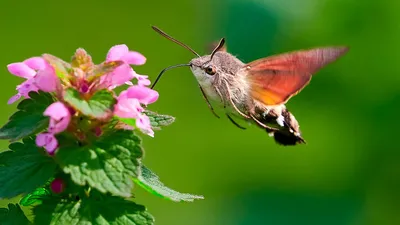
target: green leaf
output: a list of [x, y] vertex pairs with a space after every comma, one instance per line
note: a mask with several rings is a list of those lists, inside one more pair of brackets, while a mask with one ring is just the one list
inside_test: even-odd
[[18, 204], [14, 205], [15, 204], [8, 204], [8, 208], [0, 208], [0, 219], [1, 225], [26, 225], [31, 224], [30, 222], [25, 215]]
[[142, 187], [151, 193], [155, 195], [172, 201], [179, 202], [185, 201], [186, 202], [191, 202], [197, 199], [204, 199], [204, 197], [203, 196], [195, 195], [184, 193], [180, 193], [167, 187], [160, 181], [158, 176], [149, 169], [143, 165], [142, 165], [141, 169], [141, 173], [139, 177], [134, 179], [135, 182]]
[[111, 92], [107, 90], [101, 90], [97, 92], [88, 100], [82, 99], [81, 95], [75, 88], [70, 88], [65, 91], [64, 100], [76, 109], [85, 115], [96, 118], [106, 118], [112, 114], [113, 107], [116, 102], [116, 100]]
[[162, 126], [167, 126], [171, 124], [175, 121], [175, 118], [171, 116], [158, 114], [154, 112], [147, 110], [143, 112], [149, 117], [151, 125], [153, 129], [157, 130], [161, 129]]
[[85, 198], [78, 201], [52, 199], [44, 201], [43, 204], [37, 206], [32, 210], [35, 215], [35, 224], [66, 225], [74, 225], [79, 224], [90, 225], [94, 224], [99, 225], [150, 225], [154, 224], [154, 219], [152, 215], [147, 212], [144, 206], [135, 203], [121, 198], [110, 196], [105, 197], [107, 198], [94, 198], [96, 197]]
[[57, 76], [64, 82], [68, 84], [69, 84], [68, 78], [71, 77], [70, 73], [72, 70], [71, 65], [68, 63], [57, 57], [50, 54], [43, 54], [42, 56], [54, 69]]
[[18, 111], [11, 116], [7, 124], [0, 128], [0, 139], [11, 139], [11, 141], [15, 141], [25, 137], [29, 136], [38, 132], [46, 128], [50, 119], [42, 114], [50, 104], [54, 102], [50, 94], [42, 92], [37, 93], [35, 92], [29, 92], [30, 99], [25, 99], [19, 103], [17, 107]]
[[29, 193], [42, 186], [52, 177], [56, 170], [57, 166], [53, 159], [41, 148], [37, 147], [33, 138], [25, 138], [22, 143], [13, 143], [8, 146], [10, 150], [0, 153], [0, 198], [10, 198], [22, 194]]
[[21, 199], [19, 203], [20, 204], [23, 206], [29, 206], [36, 203], [42, 203], [43, 200], [50, 197], [51, 196], [51, 192], [48, 189], [44, 188], [37, 188], [37, 189], [33, 191], [34, 192], [28, 194]]
[[104, 193], [108, 192], [114, 195], [125, 197], [131, 196], [131, 190], [133, 186], [132, 177], [137, 177], [140, 172], [140, 159], [143, 154], [140, 144], [140, 140], [132, 131], [124, 130], [118, 130], [111, 133], [105, 134], [99, 139], [89, 145], [80, 147], [75, 146], [61, 147], [56, 154], [57, 160], [60, 164], [64, 172], [70, 174], [73, 181], [79, 185], [88, 185]]
[[135, 127], [136, 127], [136, 119], [130, 118], [123, 118], [115, 116], [115, 118], [116, 118], [120, 121], [130, 126]]
[[[154, 112], [147, 110], [143, 112], [149, 117], [152, 129], [157, 130], [161, 130], [162, 125], [163, 126], [167, 126], [171, 124], [175, 121], [175, 118], [171, 116], [158, 114]], [[134, 127], [136, 127], [136, 119], [130, 118], [125, 118], [117, 117], [115, 116], [116, 119], [125, 124]]]

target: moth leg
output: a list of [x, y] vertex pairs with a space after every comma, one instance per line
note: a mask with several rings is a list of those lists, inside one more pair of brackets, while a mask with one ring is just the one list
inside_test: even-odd
[[251, 118], [249, 116], [241, 112], [236, 106], [233, 101], [230, 97], [229, 95], [229, 98], [230, 102], [235, 110], [242, 116], [248, 119]]
[[239, 128], [245, 130], [246, 128], [240, 125], [235, 121], [233, 119], [227, 112], [226, 115], [233, 124]]
[[225, 84], [228, 96], [228, 98], [233, 108], [242, 116], [248, 119], [250, 118], [250, 117], [239, 110], [234, 103], [231, 97], [231, 95], [228, 87], [226, 82], [223, 83]]
[[217, 93], [223, 102], [223, 104], [224, 110], [226, 107], [226, 102], [222, 95], [222, 94], [219, 89], [220, 88], [215, 87], [215, 89]]
[[[253, 120], [260, 126], [266, 129], [269, 134], [273, 132], [278, 131], [279, 129], [268, 126], [263, 123], [257, 119], [254, 115], [256, 115], [255, 109], [256, 107], [253, 101], [249, 101], [247, 104], [250, 109], [250, 113], [249, 113], [252, 120]], [[267, 109], [267, 114], [269, 111], [269, 109]]]
[[219, 116], [215, 113], [214, 109], [208, 99], [202, 87], [199, 85], [199, 87], [204, 98], [207, 103], [209, 108], [214, 115], [218, 118], [220, 118], [220, 116]]
[[253, 116], [255, 115], [250, 114], [250, 116], [257, 124], [266, 129], [270, 131], [268, 132], [274, 131], [278, 131], [279, 129], [268, 126], [259, 121], [256, 117]]

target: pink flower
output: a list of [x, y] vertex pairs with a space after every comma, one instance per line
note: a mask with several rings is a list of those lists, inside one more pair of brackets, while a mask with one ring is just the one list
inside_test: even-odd
[[56, 194], [62, 193], [65, 189], [65, 183], [61, 178], [57, 178], [53, 180], [50, 185], [52, 192]]
[[53, 67], [49, 66], [48, 66], [43, 69], [39, 70], [34, 78], [36, 86], [41, 90], [45, 92], [55, 92], [60, 84], [60, 81], [57, 76]]
[[19, 93], [17, 93], [17, 94], [11, 97], [7, 102], [7, 104], [11, 104], [17, 101], [21, 98], [21, 94]]
[[8, 104], [11, 104], [20, 99], [22, 96], [26, 98], [29, 98], [29, 92], [34, 91], [38, 91], [39, 89], [35, 84], [33, 79], [29, 79], [17, 86], [16, 90], [19, 92], [8, 100]]
[[152, 137], [154, 137], [154, 131], [152, 129], [151, 125], [150, 120], [147, 115], [141, 114], [136, 120], [136, 126], [144, 133]]
[[63, 131], [66, 130], [70, 122], [71, 118], [70, 110], [61, 102], [56, 102], [49, 105], [43, 114], [50, 117], [49, 127], [48, 128], [48, 132], [37, 135], [36, 140], [36, 145], [40, 147], [44, 147], [49, 154], [53, 155], [58, 146], [58, 142], [54, 135]]
[[50, 121], [48, 131], [53, 134], [56, 134], [61, 132], [65, 130], [68, 126], [70, 122], [71, 118], [70, 112], [66, 106], [62, 103], [60, 102], [57, 102], [53, 103], [45, 110], [44, 115], [50, 117]]
[[131, 51], [129, 51], [129, 48], [125, 45], [116, 45], [111, 48], [108, 53], [106, 58], [106, 62], [115, 61], [116, 61], [120, 60], [127, 64], [136, 65], [141, 65], [145, 64], [146, 60], [144, 56], [137, 52]]
[[37, 70], [46, 69], [44, 68], [48, 66], [48, 64], [43, 58], [39, 57], [32, 57], [22, 62], [32, 69]]
[[140, 104], [139, 100], [134, 98], [128, 98], [127, 93], [127, 91], [122, 91], [119, 96], [117, 100], [117, 104], [115, 105], [114, 112], [115, 115], [122, 118], [138, 118], [141, 112], [144, 110]]
[[142, 75], [138, 75], [137, 73], [135, 77], [138, 81], [138, 85], [143, 86], [147, 86], [151, 84], [150, 79], [149, 81], [148, 76]]
[[47, 92], [52, 92], [56, 90], [60, 82], [54, 70], [43, 58], [39, 57], [33, 57], [23, 61], [25, 62], [12, 63], [7, 66], [8, 69], [11, 74], [27, 79], [27, 80], [20, 85], [18, 85], [16, 89], [19, 93], [9, 99], [8, 104], [11, 104], [18, 100], [21, 97], [29, 98], [29, 92], [41, 90]]
[[103, 133], [103, 129], [102, 131], [101, 127], [95, 127], [94, 130], [95, 135], [98, 137], [100, 137]]
[[113, 89], [118, 86], [125, 84], [132, 85], [130, 81], [134, 78], [138, 79], [138, 83], [141, 85], [149, 85], [150, 83], [146, 76], [139, 75], [132, 69], [130, 65], [141, 65], [146, 62], [146, 58], [138, 52], [130, 51], [126, 45], [116, 45], [111, 48], [108, 53], [106, 58], [106, 62], [115, 61], [122, 61], [125, 63], [118, 67], [112, 72], [101, 77], [101, 81], [102, 87], [104, 86], [110, 89]]
[[105, 75], [100, 78], [101, 79], [100, 83], [105, 87], [111, 89], [113, 89], [128, 82], [135, 77], [136, 74], [132, 68], [127, 64], [123, 64], [112, 71], [112, 72]]
[[[151, 84], [151, 82], [148, 78], [148, 76], [144, 75], [140, 75], [135, 73], [134, 78], [136, 78], [138, 80], [137, 85], [143, 86], [147, 86]], [[126, 85], [133, 86], [134, 84], [130, 81], [125, 82]]]
[[147, 105], [153, 103], [157, 100], [159, 96], [158, 92], [151, 89], [147, 87], [138, 85], [130, 86], [127, 90], [121, 92], [117, 99], [117, 103], [114, 110], [115, 115], [124, 118], [139, 118], [140, 113], [144, 111], [142, 107], [141, 104]]
[[45, 60], [43, 58], [39, 57], [31, 57], [23, 62], [13, 63], [9, 64], [7, 67], [10, 73], [17, 76], [27, 79], [33, 78], [38, 70], [42, 70], [49, 66]]
[[42, 133], [36, 136], [36, 145], [40, 147], [44, 147], [49, 154], [52, 155], [53, 155], [58, 146], [58, 142], [53, 133]]
[[129, 87], [127, 90], [127, 97], [129, 98], [133, 98], [138, 99], [139, 102], [146, 105], [153, 103], [157, 100], [159, 96], [158, 92], [151, 89], [147, 87], [138, 85], [136, 85]]
[[120, 93], [118, 97], [118, 101], [114, 109], [114, 114], [119, 117], [124, 118], [132, 118], [136, 119], [136, 127], [140, 129], [144, 133], [152, 137], [155, 135], [151, 127], [150, 121], [148, 117], [142, 113], [144, 110], [141, 104], [150, 104], [154, 102], [158, 99], [158, 93], [155, 91], [143, 86], [135, 85]]
[[7, 65], [7, 68], [11, 74], [27, 79], [33, 78], [35, 76], [36, 72], [35, 70], [29, 67], [29, 66], [22, 62], [17, 62], [19, 63], [14, 63]]

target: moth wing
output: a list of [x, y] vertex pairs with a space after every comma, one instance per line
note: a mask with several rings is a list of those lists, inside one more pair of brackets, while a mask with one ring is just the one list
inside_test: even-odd
[[264, 58], [246, 64], [243, 68], [245, 70], [251, 89], [251, 95], [254, 99], [259, 101], [266, 105], [277, 105], [286, 103], [290, 98], [298, 93], [310, 82], [312, 75], [323, 67], [337, 59], [348, 51], [348, 47], [327, 47], [325, 48], [318, 48], [307, 50], [296, 51]]

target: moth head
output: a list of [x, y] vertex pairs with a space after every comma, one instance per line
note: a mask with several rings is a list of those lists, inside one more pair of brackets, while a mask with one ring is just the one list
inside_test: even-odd
[[151, 88], [153, 88], [160, 78], [163, 73], [170, 69], [178, 67], [189, 66], [196, 77], [199, 81], [208, 78], [215, 76], [219, 71], [218, 62], [220, 62], [219, 58], [219, 50], [223, 49], [225, 41], [223, 37], [217, 46], [215, 47], [210, 55], [200, 56], [198, 53], [188, 46], [172, 37], [159, 29], [159, 28], [152, 26], [154, 30], [166, 38], [190, 51], [198, 57], [194, 59], [187, 64], [181, 64], [168, 67], [161, 71]]
[[221, 64], [224, 61], [220, 59], [222, 58], [224, 54], [228, 54], [223, 51], [219, 51], [224, 48], [225, 40], [226, 39], [222, 38], [216, 47], [215, 47], [210, 55], [208, 55], [192, 59], [189, 64], [191, 65], [191, 69], [194, 74], [197, 78], [201, 77], [205, 77], [210, 78], [214, 76], [219, 73], [224, 72], [222, 69], [223, 68]]
[[205, 78], [212, 79], [219, 71], [217, 70], [219, 70], [215, 61], [211, 60], [210, 54], [199, 58], [195, 58], [190, 61], [190, 66], [191, 70], [197, 79], [207, 79]]

